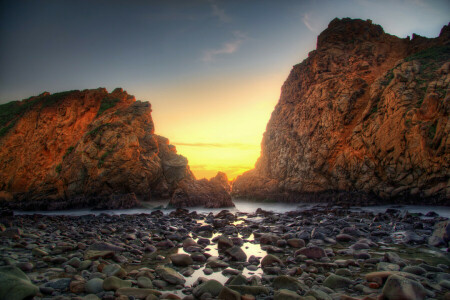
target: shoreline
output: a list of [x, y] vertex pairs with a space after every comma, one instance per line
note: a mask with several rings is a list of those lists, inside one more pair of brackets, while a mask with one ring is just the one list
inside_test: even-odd
[[3, 259], [0, 273], [19, 269], [30, 281], [26, 285], [37, 299], [47, 299], [58, 296], [69, 299], [120, 299], [121, 295], [132, 296], [136, 299], [159, 299], [176, 296], [185, 299], [218, 299], [220, 294], [233, 295], [251, 294], [257, 299], [286, 299], [289, 295], [293, 297], [321, 295], [322, 299], [334, 299], [343, 295], [351, 297], [377, 297], [395, 289], [397, 277], [419, 288], [413, 292], [423, 296], [441, 298], [445, 297], [445, 286], [450, 280], [450, 260], [447, 235], [434, 227], [449, 220], [431, 211], [425, 219], [418, 215], [391, 208], [383, 212], [355, 211], [340, 207], [316, 206], [303, 210], [278, 213], [258, 208], [254, 213], [222, 211], [211, 213], [200, 213], [183, 209], [175, 209], [166, 213], [160, 210], [130, 215], [90, 214], [81, 216], [53, 215], [20, 215], [1, 217], [0, 252]]

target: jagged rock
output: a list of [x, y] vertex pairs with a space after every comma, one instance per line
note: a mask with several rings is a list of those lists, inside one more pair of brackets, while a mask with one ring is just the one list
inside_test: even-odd
[[360, 205], [381, 200], [387, 201], [424, 202], [448, 204], [450, 190], [448, 186], [450, 131], [448, 115], [449, 105], [447, 92], [449, 83], [449, 41], [448, 26], [444, 27], [439, 37], [432, 39], [420, 37], [402, 39], [385, 33], [380, 25], [374, 25], [371, 21], [355, 20], [346, 18], [332, 20], [327, 29], [319, 35], [316, 50], [309, 53], [308, 58], [293, 68], [283, 86], [279, 101], [272, 114], [263, 137], [261, 155], [253, 169], [238, 177], [233, 184], [232, 194], [238, 197], [293, 201], [326, 201]]
[[170, 205], [176, 207], [182, 207], [203, 206], [208, 208], [229, 207], [235, 207], [227, 190], [223, 187], [221, 183], [212, 180], [208, 181], [207, 179], [195, 180], [197, 181], [189, 180], [182, 180], [178, 183], [178, 187], [174, 192], [169, 204]]
[[138, 101], [131, 95], [119, 88], [110, 93], [103, 88], [93, 90], [71, 91], [52, 94], [46, 93], [21, 101], [11, 102], [0, 106], [0, 110], [12, 112], [1, 126], [0, 147], [0, 160], [9, 162], [0, 166], [0, 186], [4, 187], [0, 193], [0, 202], [13, 208], [29, 210], [50, 210], [85, 207], [101, 209], [129, 208], [139, 206], [141, 201], [149, 201], [153, 196], [163, 198], [172, 198], [172, 194], [177, 190], [175, 199], [184, 198], [184, 202], [174, 201], [172, 205], [184, 205], [189, 206], [206, 204], [210, 207], [233, 206], [227, 189], [228, 181], [220, 173], [210, 182], [196, 181], [189, 168], [187, 159], [176, 152], [176, 148], [169, 144], [169, 140], [155, 134], [150, 103]]

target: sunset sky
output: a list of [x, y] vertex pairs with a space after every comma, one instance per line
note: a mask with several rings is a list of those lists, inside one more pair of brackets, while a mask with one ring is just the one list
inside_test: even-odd
[[156, 133], [167, 137], [176, 145], [179, 153], [187, 157], [197, 178], [214, 176], [219, 170], [226, 172], [230, 179], [253, 167], [260, 152], [260, 142], [271, 112], [278, 100], [281, 86], [293, 65], [302, 61], [315, 47], [317, 36], [335, 16], [369, 19], [383, 27], [386, 32], [402, 37], [415, 33], [429, 37], [437, 36], [441, 28], [450, 21], [450, 1], [404, 0], [400, 1], [366, 0], [325, 1], [212, 0], [110, 1], [80, 0], [75, 1], [55, 0], [4, 1], [0, 0], [0, 103], [26, 98], [46, 91], [55, 92], [67, 90], [105, 87], [110, 91], [120, 86], [138, 98], [152, 103]]

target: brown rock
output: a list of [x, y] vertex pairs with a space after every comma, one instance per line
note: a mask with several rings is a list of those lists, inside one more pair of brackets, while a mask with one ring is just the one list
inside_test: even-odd
[[187, 159], [176, 153], [176, 148], [169, 144], [169, 140], [155, 134], [150, 103], [138, 101], [119, 88], [110, 93], [102, 88], [94, 90], [72, 91], [52, 94], [46, 93], [21, 101], [8, 103], [0, 106], [0, 110], [12, 111], [7, 119], [0, 123], [0, 160], [9, 162], [0, 166], [0, 186], [4, 187], [0, 193], [0, 200], [12, 208], [35, 210], [47, 210], [86, 207], [94, 207], [100, 209], [129, 208], [139, 206], [141, 201], [151, 200], [153, 196], [169, 199], [177, 188], [176, 199], [180, 199], [180, 191], [189, 197], [183, 201], [175, 201], [174, 205], [202, 205], [207, 203], [209, 207], [232, 206], [231, 199], [225, 187], [228, 181], [219, 173], [211, 183], [197, 182], [189, 168]]
[[384, 33], [383, 29], [369, 21], [346, 19], [333, 20], [318, 37], [317, 46], [302, 63], [295, 65], [283, 86], [279, 101], [272, 114], [262, 141], [261, 155], [254, 169], [239, 176], [233, 184], [232, 195], [239, 197], [292, 201], [333, 201], [353, 203], [374, 202], [380, 199], [410, 202], [428, 200], [434, 203], [448, 204], [449, 191], [448, 184], [450, 146], [449, 121], [447, 114], [450, 104], [447, 93], [449, 82], [448, 49], [449, 37], [448, 30], [443, 30], [440, 37], [432, 39], [418, 37], [403, 39]]

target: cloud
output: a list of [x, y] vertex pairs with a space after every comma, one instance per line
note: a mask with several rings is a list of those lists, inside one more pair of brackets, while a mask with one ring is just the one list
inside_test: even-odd
[[312, 22], [310, 14], [306, 13], [302, 15], [302, 21], [309, 30], [315, 33], [317, 32], [317, 29], [312, 25], [313, 21]]
[[212, 15], [218, 18], [221, 22], [228, 23], [232, 21], [231, 17], [226, 13], [224, 9], [220, 8], [215, 0], [209, 0], [208, 2], [210, 3], [212, 11]]
[[205, 147], [224, 148], [229, 148], [248, 149], [253, 149], [261, 147], [258, 145], [239, 143], [180, 143], [174, 142], [173, 144], [177, 146], [201, 147]]
[[205, 62], [209, 62], [214, 61], [215, 57], [218, 55], [227, 54], [231, 54], [237, 51], [240, 46], [244, 40], [245, 39], [245, 35], [239, 31], [235, 31], [234, 33], [234, 37], [235, 37], [233, 40], [222, 45], [222, 47], [215, 49], [209, 49], [205, 51], [204, 51], [202, 59]]

